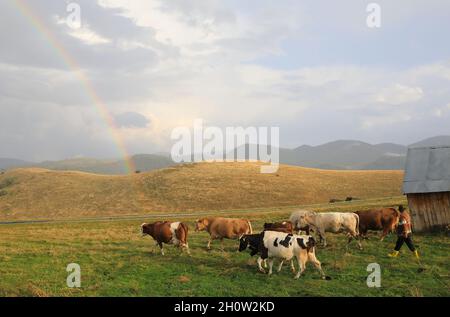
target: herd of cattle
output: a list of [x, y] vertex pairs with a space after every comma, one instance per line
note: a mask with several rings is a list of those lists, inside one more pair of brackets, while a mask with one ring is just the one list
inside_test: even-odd
[[[281, 261], [277, 271], [281, 271], [284, 261], [290, 261], [291, 269], [295, 275], [294, 258], [298, 262], [299, 271], [294, 278], [299, 278], [304, 271], [307, 262], [311, 262], [320, 273], [323, 279], [328, 279], [322, 270], [320, 261], [316, 258], [315, 249], [317, 243], [311, 232], [315, 233], [322, 243], [326, 247], [326, 233], [345, 233], [349, 236], [346, 248], [353, 239], [357, 240], [360, 249], [362, 249], [361, 240], [367, 236], [368, 231], [382, 231], [381, 239], [396, 228], [400, 213], [394, 208], [385, 208], [366, 211], [360, 211], [353, 213], [327, 212], [318, 213], [313, 211], [303, 210], [294, 211], [288, 221], [276, 223], [265, 223], [262, 232], [254, 235], [251, 223], [248, 219], [237, 219], [217, 217], [206, 217], [196, 221], [196, 231], [205, 231], [209, 233], [207, 248], [210, 249], [212, 240], [220, 240], [223, 249], [223, 239], [239, 239], [239, 251], [250, 250], [251, 256], [258, 255], [257, 263], [259, 271], [266, 273], [262, 265], [269, 266], [269, 275], [271, 275], [275, 257]], [[163, 244], [173, 244], [190, 254], [188, 242], [188, 226], [181, 222], [157, 222], [149, 224], [145, 223], [141, 225], [142, 234], [151, 236], [160, 248], [162, 255], [164, 255]]]

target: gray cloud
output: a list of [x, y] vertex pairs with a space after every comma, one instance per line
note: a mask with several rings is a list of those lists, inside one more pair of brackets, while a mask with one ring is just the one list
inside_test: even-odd
[[[176, 49], [155, 40], [155, 31], [150, 28], [139, 27], [135, 25], [133, 21], [120, 15], [121, 10], [101, 7], [96, 2], [83, 0], [77, 2], [81, 7], [82, 27], [88, 27], [92, 32], [106, 38], [110, 42], [100, 45], [88, 45], [70, 35], [71, 30], [66, 24], [57, 24], [57, 18], [65, 19], [67, 15], [65, 2], [59, 1], [44, 0], [39, 2], [28, 0], [24, 1], [46, 30], [42, 33], [32, 20], [7, 2], [0, 2], [0, 9], [3, 17], [0, 21], [0, 34], [3, 41], [8, 43], [0, 52], [0, 59], [5, 63], [37, 67], [65, 69], [69, 67], [64, 55], [69, 55], [80, 67], [98, 71], [135, 71], [156, 65], [160, 59], [157, 55], [169, 57], [177, 54]], [[123, 48], [124, 43], [135, 42], [142, 44], [138, 46]], [[61, 46], [66, 53], [61, 54]], [[46, 33], [53, 34], [49, 37]]]
[[143, 115], [139, 113], [135, 112], [124, 112], [126, 113], [122, 113], [115, 116], [115, 121], [118, 127], [131, 128], [145, 128], [150, 124], [150, 120]]
[[[281, 130], [281, 145], [293, 147], [304, 143], [315, 144], [341, 138], [356, 138], [375, 143], [388, 141], [410, 143], [424, 137], [440, 134], [450, 134], [450, 58], [448, 42], [428, 34], [450, 27], [446, 14], [450, 8], [447, 1], [434, 0], [426, 4], [419, 1], [381, 1], [387, 23], [377, 33], [364, 27], [366, 10], [359, 0], [333, 4], [315, 1], [230, 1], [100, 0], [78, 0], [82, 10], [82, 30], [78, 33], [58, 21], [66, 16], [66, 2], [47, 0], [38, 1], [26, 0], [32, 11], [42, 21], [50, 37], [41, 31], [9, 1], [0, 1], [0, 40], [0, 155], [35, 160], [64, 158], [74, 156], [112, 157], [122, 155], [115, 139], [121, 137], [131, 153], [160, 151], [170, 149], [169, 135], [173, 127], [192, 124], [194, 118], [203, 118], [207, 124], [221, 126], [279, 126]], [[62, 47], [80, 67], [79, 74], [70, 67], [58, 47]], [[106, 111], [113, 115], [119, 129], [112, 134]]]

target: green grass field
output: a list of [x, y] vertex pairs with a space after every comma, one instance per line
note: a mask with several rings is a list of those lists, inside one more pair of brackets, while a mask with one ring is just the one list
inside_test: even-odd
[[[391, 235], [382, 243], [374, 234], [369, 240], [363, 242], [364, 251], [358, 250], [355, 243], [345, 254], [345, 235], [329, 235], [330, 247], [317, 249], [317, 255], [327, 275], [332, 277], [331, 281], [320, 280], [318, 273], [309, 265], [305, 276], [295, 281], [288, 267], [270, 277], [257, 272], [256, 258], [250, 258], [249, 253], [237, 253], [238, 241], [225, 241], [225, 252], [220, 251], [218, 243], [213, 243], [213, 251], [206, 251], [207, 234], [193, 232], [195, 216], [179, 220], [187, 221], [191, 229], [189, 241], [192, 253], [190, 257], [171, 246], [166, 246], [166, 256], [162, 257], [150, 237], [141, 238], [139, 231], [142, 220], [63, 222], [43, 224], [0, 225], [0, 296], [251, 296], [450, 296], [449, 266], [450, 238], [445, 235], [415, 235], [414, 239], [421, 253], [425, 272], [418, 273], [418, 265], [413, 256], [405, 246], [399, 259], [391, 259], [386, 256], [394, 245], [395, 237]], [[288, 217], [293, 208], [257, 210], [229, 212], [230, 216], [245, 216], [252, 220], [255, 231], [261, 228], [264, 221], [284, 220]], [[377, 204], [392, 205], [405, 202], [402, 197], [385, 200], [314, 206], [314, 210], [333, 210], [350, 211]], [[73, 262], [81, 265], [82, 285], [81, 289], [69, 289], [66, 285], [66, 266]], [[382, 271], [381, 288], [369, 288], [366, 284], [368, 263], [380, 263]], [[148, 222], [157, 220], [149, 217]]]

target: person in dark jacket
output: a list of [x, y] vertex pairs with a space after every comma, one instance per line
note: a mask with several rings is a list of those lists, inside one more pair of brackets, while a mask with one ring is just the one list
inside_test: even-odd
[[393, 257], [397, 257], [402, 246], [405, 242], [408, 247], [414, 254], [417, 259], [419, 259], [419, 255], [417, 250], [412, 240], [412, 234], [411, 219], [409, 214], [402, 205], [398, 207], [400, 212], [399, 221], [397, 227], [397, 234], [398, 238], [393, 252], [387, 256]]

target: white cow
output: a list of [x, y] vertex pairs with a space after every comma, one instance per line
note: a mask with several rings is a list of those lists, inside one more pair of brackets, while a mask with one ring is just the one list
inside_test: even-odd
[[[307, 226], [316, 231], [319, 236], [323, 241], [324, 246], [327, 246], [325, 232], [338, 233], [346, 233], [350, 236], [346, 248], [354, 238], [357, 239], [359, 235], [359, 216], [354, 213], [326, 212], [318, 213], [312, 211], [300, 210], [292, 213], [290, 220], [294, 225], [295, 231]], [[360, 249], [362, 249], [362, 246], [358, 238], [357, 242]]]
[[284, 261], [291, 261], [291, 265], [293, 266], [292, 260], [296, 258], [299, 266], [299, 270], [295, 277], [297, 280], [305, 270], [307, 262], [312, 262], [319, 271], [323, 279], [327, 278], [322, 270], [320, 261], [316, 258], [315, 251], [315, 239], [311, 236], [304, 236], [271, 231], [265, 231], [259, 234], [245, 235], [240, 239], [239, 251], [243, 251], [249, 248], [252, 256], [258, 254], [258, 267], [261, 272], [266, 272], [262, 267], [262, 262], [267, 259], [269, 264], [269, 276], [272, 274], [273, 264], [275, 257], [282, 261], [278, 269], [280, 271]]
[[312, 215], [316, 213], [314, 211], [306, 210], [297, 210], [292, 213], [290, 217], [290, 221], [293, 225], [294, 229], [292, 229], [298, 233], [307, 227], [304, 220], [304, 219], [306, 215]]

